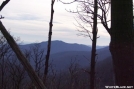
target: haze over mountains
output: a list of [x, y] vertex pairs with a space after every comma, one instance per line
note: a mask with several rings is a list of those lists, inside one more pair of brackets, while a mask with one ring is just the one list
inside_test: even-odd
[[[64, 85], [70, 83], [69, 81], [72, 79], [71, 75], [75, 76], [73, 78], [77, 83], [78, 81], [81, 83], [77, 84], [76, 85], [76, 86], [80, 85], [83, 80], [83, 84], [87, 83], [85, 84], [88, 84], [84, 86], [88, 87], [89, 85], [90, 66], [91, 50], [91, 46], [84, 45], [80, 44], [73, 44], [67, 43], [60, 41], [52, 41], [51, 48], [51, 53], [49, 63], [49, 77], [53, 79], [54, 77], [58, 82], [60, 78], [61, 85]], [[105, 89], [106, 84], [107, 85], [111, 86], [114, 85], [113, 70], [112, 59], [111, 55], [109, 51], [109, 47], [108, 46], [102, 47], [97, 46], [98, 50], [97, 48], [96, 66], [95, 64], [96, 68], [95, 73], [97, 85], [95, 86], [100, 87], [97, 89]], [[35, 71], [41, 75], [44, 74], [44, 70], [45, 66], [44, 65], [45, 61], [45, 57], [47, 49], [47, 42], [42, 42], [40, 43], [36, 43], [23, 45], [19, 45], [19, 46], [26, 57], [25, 51], [26, 53], [26, 51], [30, 54], [29, 58], [27, 55], [27, 58]], [[11, 58], [12, 59], [14, 58], [14, 54]], [[62, 88], [60, 89], [64, 89], [66, 88]], [[20, 63], [19, 61], [18, 63]], [[68, 89], [70, 89], [69, 87]]]
[[[89, 46], [81, 44], [73, 43], [67, 43], [62, 41], [56, 40], [54, 41], [52, 41], [51, 46], [51, 54], [60, 52], [69, 51], [91, 51], [91, 47], [89, 44]], [[39, 43], [34, 43], [30, 44], [20, 45], [20, 47], [26, 49], [36, 44], [40, 44], [41, 48], [43, 48], [47, 50], [47, 41]], [[107, 46], [97, 46], [97, 49], [105, 48]]]
[[[91, 51], [91, 46], [90, 46], [79, 44], [73, 43], [75, 44], [66, 43], [61, 41], [55, 40], [57, 41], [52, 41], [51, 45], [51, 49], [50, 62], [52, 62], [53, 65], [55, 65], [55, 69], [58, 70], [63, 70], [69, 66], [72, 61], [76, 61], [74, 62], [76, 63], [81, 67], [86, 67], [90, 65]], [[96, 60], [96, 62], [102, 61], [111, 56], [110, 51], [109, 53], [109, 48], [107, 47], [100, 46], [96, 47], [100, 49], [97, 49], [97, 55], [98, 53]], [[20, 48], [23, 49], [29, 49], [35, 45], [38, 44], [40, 49], [44, 49], [44, 56], [46, 55], [47, 47], [47, 42], [40, 42], [42, 43], [37, 43], [24, 45], [20, 45]]]
[[[84, 45], [80, 44], [73, 44], [67, 43], [60, 41], [52, 41], [51, 48], [51, 52], [50, 59], [49, 64], [50, 62], [49, 73], [51, 75], [53, 75], [53, 72], [58, 73], [56, 74], [60, 76], [61, 74], [65, 75], [66, 73], [66, 77], [70, 76], [69, 73], [70, 68], [74, 68], [73, 71], [77, 71], [77, 68], [79, 72], [78, 75], [80, 72], [80, 77], [81, 79], [85, 79], [89, 78], [89, 74], [87, 72], [83, 72], [83, 69], [89, 71], [90, 71], [90, 66], [91, 50], [91, 46]], [[99, 79], [97, 84], [99, 84], [99, 88], [97, 89], [105, 89], [105, 85], [114, 85], [113, 72], [113, 68], [111, 55], [109, 51], [109, 47], [107, 46], [103, 47], [105, 46], [99, 47], [98, 45], [97, 49], [98, 47], [96, 54], [97, 52], [96, 63], [96, 78]], [[33, 56], [34, 54], [36, 58], [36, 55], [33, 53], [34, 51], [30, 49], [32, 49], [34, 48], [37, 53], [41, 50], [44, 49], [43, 53], [43, 58], [42, 64], [46, 63], [45, 62], [45, 57], [47, 49], [47, 42], [43, 42], [39, 43], [36, 43], [32, 44], [22, 45], [18, 46], [22, 49], [23, 53], [24, 51], [29, 49]], [[36, 65], [33, 57], [31, 57], [30, 58], [30, 63], [34, 69]], [[44, 70], [44, 66], [42, 69], [42, 73]], [[37, 59], [40, 58], [39, 56]], [[63, 80], [64, 82], [64, 79]]]
[[[91, 50], [91, 47], [85, 45], [79, 44], [75, 44], [77, 43], [73, 44], [65, 43], [66, 42], [55, 40], [57, 41], [52, 41], [51, 46], [51, 54], [52, 54], [60, 52], [71, 51], [87, 51]], [[39, 43], [35, 43], [31, 44], [22, 45], [19, 47], [26, 49], [36, 44], [39, 44], [40, 46], [40, 48], [47, 50], [47, 42], [43, 42]]]

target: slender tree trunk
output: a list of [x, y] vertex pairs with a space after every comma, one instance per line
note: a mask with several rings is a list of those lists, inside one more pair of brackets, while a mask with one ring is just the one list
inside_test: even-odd
[[48, 71], [49, 65], [49, 60], [51, 47], [51, 41], [52, 33], [53, 19], [54, 9], [53, 8], [55, 0], [51, 0], [51, 16], [49, 26], [49, 32], [48, 36], [49, 34], [48, 39], [47, 51], [45, 64], [44, 77], [44, 85], [46, 83]]
[[111, 52], [113, 60], [113, 64], [115, 73], [115, 84], [119, 86], [133, 86], [134, 84], [134, 43], [133, 26], [133, 13], [132, 0], [111, 0], [111, 33], [110, 31], [111, 35], [110, 52]]
[[96, 48], [97, 34], [97, 8], [98, 10], [97, 4], [97, 0], [94, 0], [94, 14], [93, 23], [94, 21], [93, 26], [93, 32], [92, 30], [93, 34], [92, 47], [91, 60], [91, 66], [90, 69], [91, 67], [90, 72], [90, 89], [95, 89], [95, 64], [96, 52]]

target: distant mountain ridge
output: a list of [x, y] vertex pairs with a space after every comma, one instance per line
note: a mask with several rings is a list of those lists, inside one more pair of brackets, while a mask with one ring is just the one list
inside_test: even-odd
[[[93, 46], [88, 46], [83, 44], [71, 43], [67, 43], [62, 41], [56, 40], [54, 41], [52, 41], [51, 44], [51, 54], [60, 52], [69, 51], [91, 51], [91, 47]], [[40, 44], [41, 48], [45, 49], [46, 51], [47, 49], [48, 42], [46, 41], [44, 42], [38, 43], [34, 43], [30, 44], [20, 45], [20, 48], [25, 49], [30, 49], [28, 48], [36, 44]], [[100, 49], [105, 47], [107, 46], [97, 46], [97, 49]]]
[[[73, 43], [75, 44], [68, 43], [64, 43], [66, 42], [55, 40], [57, 41], [52, 41], [51, 44], [51, 54], [58, 53], [58, 52], [71, 51], [91, 51], [91, 47], [85, 45], [79, 44]], [[46, 42], [36, 43], [31, 44], [21, 45], [20, 46], [21, 49], [28, 49], [36, 44], [39, 44], [41, 48], [47, 50], [47, 44], [48, 46], [47, 40]]]
[[[51, 47], [51, 51], [50, 60], [55, 65], [55, 69], [58, 70], [63, 69], [63, 70], [69, 66], [70, 62], [76, 60], [76, 62], [79, 66], [84, 67], [86, 67], [90, 65], [91, 51], [91, 47], [85, 45], [79, 44], [74, 43], [74, 44], [67, 43], [60, 41], [52, 41]], [[111, 56], [110, 51], [109, 53], [109, 48], [107, 47], [103, 47], [105, 48], [97, 49], [96, 53], [98, 54], [96, 58], [96, 62], [102, 61], [108, 57]], [[37, 44], [41, 45], [40, 46], [40, 49], [45, 49], [44, 56], [46, 55], [47, 47], [47, 42], [42, 42], [40, 43], [36, 43], [24, 45], [20, 45], [20, 48], [23, 49], [28, 49], [33, 46]]]
[[[60, 73], [67, 74], [69, 73], [69, 68], [75, 68], [75, 67], [81, 71], [85, 70], [89, 71], [90, 70], [91, 52], [91, 46], [84, 45], [75, 43], [74, 44], [62, 42], [63, 41], [52, 41], [51, 47], [51, 51], [49, 63], [49, 72], [50, 76], [52, 74], [53, 76], [53, 71], [60, 75]], [[99, 89], [104, 89], [104, 86], [107, 85], [112, 85], [114, 84], [113, 73], [113, 69], [111, 53], [110, 54], [109, 47], [107, 46], [97, 46], [98, 49], [96, 51], [97, 56], [96, 57], [96, 71], [95, 69], [96, 75], [97, 77], [95, 78], [99, 79]], [[47, 42], [43, 42], [39, 43], [36, 43], [24, 45], [20, 45], [20, 48], [23, 49], [30, 49], [28, 48], [32, 47], [37, 44], [40, 46], [40, 50], [43, 49], [45, 49], [45, 52], [46, 52], [47, 48]], [[35, 63], [33, 59], [34, 58], [30, 58], [30, 63], [33, 67], [33, 68], [35, 67]], [[45, 53], [44, 52], [43, 59], [42, 63], [45, 63], [45, 55], [47, 54]], [[87, 74], [85, 71], [82, 76], [82, 78], [87, 76]], [[44, 70], [44, 66], [42, 70], [43, 72]], [[33, 52], [31, 51], [30, 51], [31, 53]]]

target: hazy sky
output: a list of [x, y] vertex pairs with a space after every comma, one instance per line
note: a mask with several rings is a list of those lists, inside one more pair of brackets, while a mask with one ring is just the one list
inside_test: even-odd
[[[14, 37], [20, 37], [21, 41], [22, 41], [25, 43], [30, 43], [46, 41], [48, 40], [48, 36], [49, 26], [50, 16], [51, 0], [10, 0], [10, 1], [5, 7], [2, 11], [1, 14], [2, 15], [6, 18], [2, 20], [2, 21], [4, 25], [11, 33]], [[54, 15], [53, 31], [52, 40], [61, 40], [70, 43], [78, 43], [82, 44], [91, 45], [91, 41], [90, 38], [81, 36], [77, 36], [78, 33], [77, 28], [74, 24], [76, 24], [76, 22], [74, 18], [78, 15], [74, 14], [73, 14], [66, 11], [65, 9], [69, 9], [74, 10], [76, 9], [76, 5], [65, 5], [60, 2], [56, 2], [58, 1], [56, 0], [54, 7], [55, 12]], [[98, 36], [100, 36], [100, 37], [97, 42], [97, 45], [109, 45], [110, 39], [108, 34], [103, 27], [104, 26], [99, 26], [99, 32]], [[0, 3], [1, 3], [5, 0], [1, 0]], [[67, 0], [70, 1], [72, 0]]]

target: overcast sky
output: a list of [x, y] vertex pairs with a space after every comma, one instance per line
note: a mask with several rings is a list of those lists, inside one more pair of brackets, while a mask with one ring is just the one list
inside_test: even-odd
[[[5, 7], [2, 11], [1, 14], [2, 15], [6, 18], [2, 20], [2, 21], [4, 25], [11, 33], [14, 37], [20, 37], [21, 41], [23, 41], [23, 43], [32, 43], [46, 41], [48, 40], [48, 36], [49, 26], [50, 16], [51, 0], [10, 0], [10, 1]], [[53, 31], [52, 40], [61, 40], [68, 43], [77, 43], [82, 44], [91, 45], [91, 41], [89, 37], [77, 36], [78, 33], [77, 28], [74, 24], [76, 24], [76, 22], [74, 18], [78, 15], [67, 12], [65, 9], [69, 9], [74, 10], [76, 9], [76, 5], [65, 5], [60, 2], [56, 2], [58, 1], [56, 0], [54, 7], [55, 12], [54, 15]], [[98, 36], [100, 36], [100, 37], [97, 42], [97, 45], [109, 45], [110, 39], [110, 38], [108, 34], [103, 27], [104, 26], [99, 26], [99, 32]], [[0, 3], [1, 3], [5, 0], [1, 0]], [[70, 1], [72, 0], [67, 0]]]

